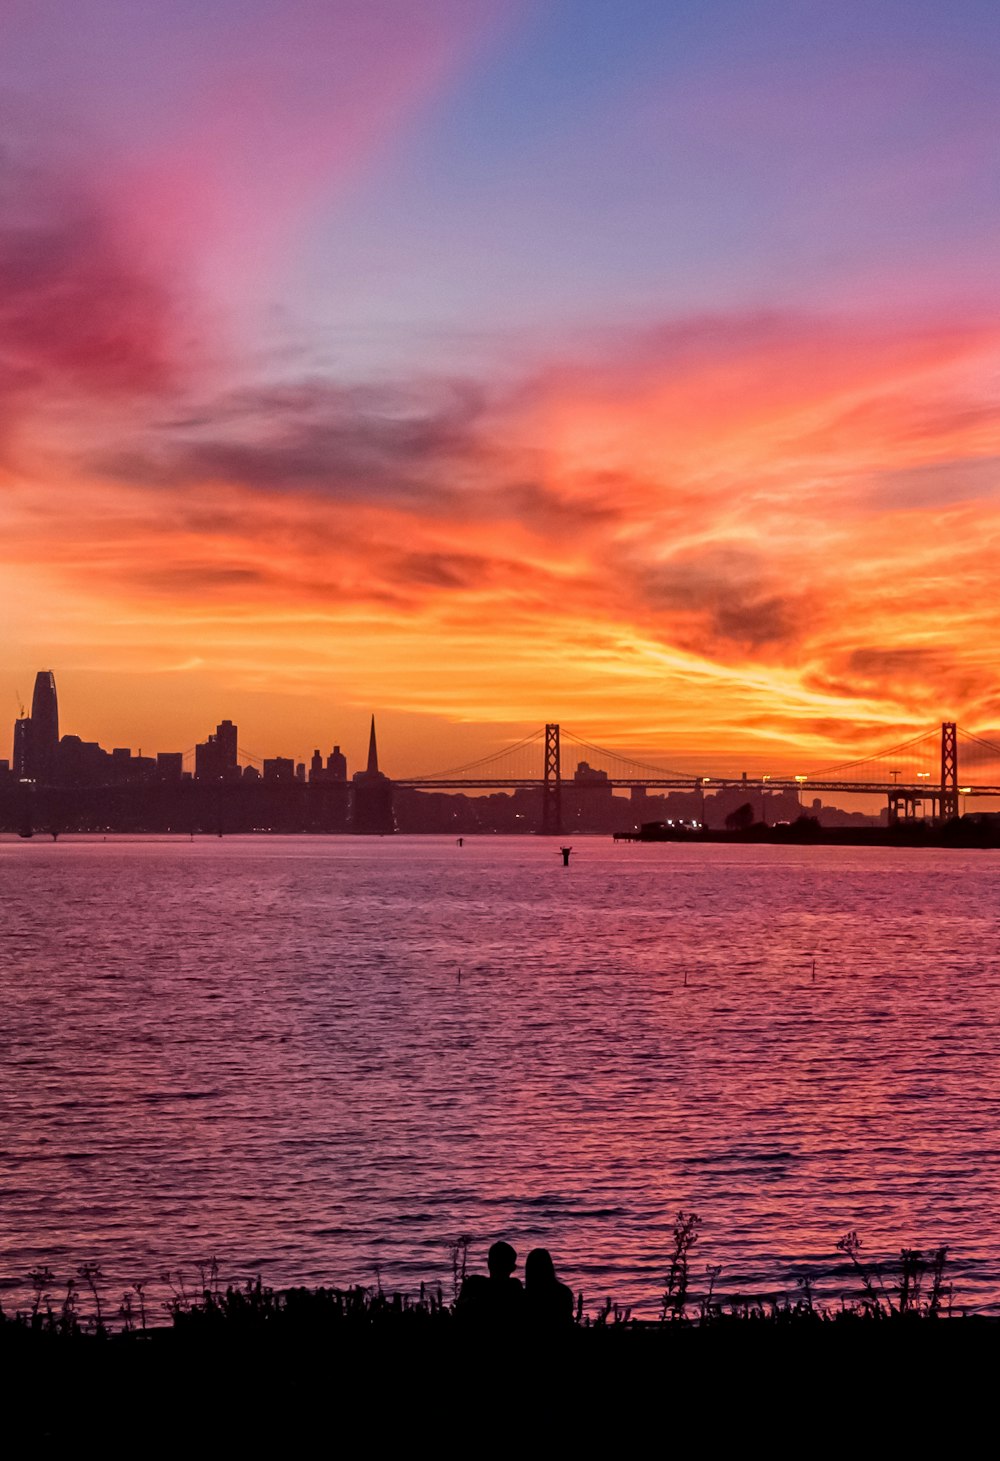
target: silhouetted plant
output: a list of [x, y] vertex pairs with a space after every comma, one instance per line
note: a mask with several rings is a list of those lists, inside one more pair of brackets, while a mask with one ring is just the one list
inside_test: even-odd
[[352, 1331], [389, 1326], [451, 1322], [451, 1311], [445, 1305], [440, 1287], [422, 1285], [418, 1299], [359, 1286], [344, 1290], [322, 1288], [311, 1290], [301, 1287], [279, 1292], [264, 1285], [259, 1276], [240, 1285], [203, 1293], [202, 1299], [174, 1309], [174, 1327], [184, 1331], [223, 1327], [231, 1334], [265, 1330], [277, 1332], [314, 1333], [345, 1328]]
[[[691, 1251], [699, 1236], [700, 1218], [680, 1211], [673, 1227], [673, 1248], [658, 1322], [787, 1324], [869, 1321], [918, 1322], [951, 1311], [952, 1289], [944, 1280], [949, 1249], [901, 1249], [899, 1263], [882, 1272], [878, 1265], [863, 1258], [861, 1241], [853, 1230], [835, 1244], [860, 1282], [860, 1292], [842, 1294], [839, 1309], [814, 1297], [815, 1275], [806, 1271], [795, 1278], [798, 1292], [719, 1294], [720, 1264], [705, 1264], [705, 1290], [690, 1320]], [[180, 1271], [160, 1274], [171, 1295], [164, 1305], [175, 1329], [188, 1333], [208, 1330], [228, 1338], [269, 1333], [312, 1338], [425, 1326], [449, 1326], [453, 1321], [454, 1305], [445, 1303], [440, 1285], [421, 1284], [416, 1297], [383, 1291], [380, 1273], [373, 1287], [274, 1290], [258, 1276], [222, 1289], [217, 1261], [196, 1265], [202, 1290], [190, 1292]], [[0, 1327], [63, 1337], [107, 1334], [107, 1317], [100, 1289], [101, 1271], [97, 1264], [84, 1264], [76, 1271], [89, 1298], [83, 1323], [78, 1313], [80, 1289], [73, 1278], [68, 1281], [62, 1307], [53, 1311], [54, 1274], [42, 1266], [30, 1271], [31, 1303], [11, 1319], [0, 1310]], [[147, 1302], [144, 1285], [137, 1282], [126, 1289], [112, 1317], [126, 1337], [147, 1333]], [[586, 1318], [582, 1291], [576, 1298], [575, 1322], [582, 1327], [619, 1328], [645, 1322], [634, 1320], [631, 1307], [616, 1303], [610, 1295], [591, 1319]], [[451, 1245], [453, 1290], [456, 1300], [465, 1279], [469, 1238], [464, 1235]]]
[[196, 1264], [200, 1276], [202, 1292], [216, 1294], [219, 1290], [219, 1264], [216, 1258]]
[[927, 1268], [920, 1250], [903, 1248], [900, 1255], [901, 1262], [898, 1309], [901, 1316], [919, 1310], [921, 1281]]
[[79, 1333], [79, 1322], [76, 1310], [77, 1302], [77, 1294], [75, 1282], [71, 1277], [67, 1282], [66, 1292], [61, 1309], [60, 1318], [58, 1322], [58, 1332], [65, 1337]]
[[766, 1315], [763, 1300], [760, 1296], [747, 1296], [736, 1294], [730, 1298], [730, 1313], [731, 1317], [744, 1321], [765, 1319]]
[[95, 1263], [88, 1263], [80, 1266], [77, 1271], [77, 1276], [87, 1284], [94, 1302], [96, 1331], [100, 1335], [104, 1335], [106, 1331], [104, 1324], [100, 1292], [98, 1288], [98, 1280], [103, 1277], [101, 1267]]
[[673, 1232], [674, 1247], [661, 1308], [661, 1322], [665, 1322], [668, 1316], [676, 1320], [684, 1319], [689, 1283], [689, 1252], [697, 1240], [701, 1218], [696, 1214], [686, 1214], [681, 1210], [677, 1215]]
[[612, 1326], [627, 1324], [631, 1321], [631, 1307], [622, 1306], [614, 1302], [607, 1296], [604, 1306], [595, 1317], [594, 1322], [595, 1326], [600, 1327], [606, 1326], [610, 1320]]
[[701, 1301], [700, 1310], [702, 1320], [708, 1320], [718, 1316], [721, 1312], [720, 1306], [713, 1301], [713, 1297], [716, 1283], [722, 1271], [722, 1264], [713, 1265], [709, 1263], [706, 1267], [706, 1274], [708, 1281], [708, 1286], [705, 1294]]
[[[932, 1318], [939, 1315], [944, 1297], [951, 1297], [951, 1288], [945, 1286], [944, 1278], [948, 1249], [944, 1247], [934, 1250], [929, 1263], [919, 1249], [903, 1248], [900, 1252], [899, 1278], [895, 1304], [878, 1264], [866, 1265], [860, 1258], [861, 1242], [853, 1230], [838, 1241], [836, 1247], [848, 1257], [862, 1284], [863, 1296], [857, 1307], [864, 1316], [875, 1318]], [[923, 1298], [924, 1281], [929, 1271], [931, 1278], [929, 1295]], [[846, 1305], [846, 1311], [850, 1312], [852, 1306]]]
[[952, 1290], [950, 1285], [946, 1288], [943, 1281], [948, 1251], [948, 1247], [939, 1247], [934, 1252], [931, 1262], [931, 1286], [930, 1295], [927, 1306], [927, 1312], [930, 1317], [935, 1317], [939, 1315], [943, 1298], [947, 1297], [950, 1305]]
[[133, 1285], [133, 1289], [136, 1294], [139, 1306], [139, 1312], [140, 1332], [145, 1335], [147, 1331], [145, 1300], [144, 1290], [145, 1286], [142, 1282], [136, 1281]]
[[468, 1235], [460, 1235], [450, 1246], [452, 1274], [452, 1282], [453, 1302], [457, 1302], [466, 1279], [467, 1271], [468, 1252], [473, 1238]]
[[127, 1334], [146, 1333], [146, 1315], [144, 1299], [144, 1285], [137, 1281], [123, 1292], [118, 1309], [118, 1316], [122, 1323], [122, 1331]]
[[807, 1272], [798, 1276], [796, 1280], [800, 1293], [798, 1308], [803, 1312], [811, 1315], [815, 1313], [813, 1297], [812, 1276]]
[[163, 1303], [166, 1310], [175, 1320], [177, 1315], [188, 1311], [191, 1306], [191, 1299], [186, 1289], [183, 1277], [179, 1270], [176, 1276], [169, 1270], [163, 1270], [160, 1275], [161, 1282], [170, 1289], [171, 1296]]
[[51, 1322], [50, 1288], [54, 1281], [55, 1276], [47, 1266], [32, 1270], [29, 1277], [34, 1296], [31, 1311], [31, 1321], [33, 1326], [37, 1327], [43, 1322], [39, 1314], [41, 1303], [45, 1300], [49, 1318]]
[[[836, 1248], [847, 1256], [861, 1282], [863, 1291], [862, 1308], [873, 1318], [889, 1316], [894, 1312], [893, 1306], [886, 1290], [881, 1273], [877, 1266], [869, 1268], [860, 1260], [861, 1242], [856, 1231], [852, 1230], [836, 1242]], [[881, 1293], [875, 1288], [874, 1277], [878, 1277]]]

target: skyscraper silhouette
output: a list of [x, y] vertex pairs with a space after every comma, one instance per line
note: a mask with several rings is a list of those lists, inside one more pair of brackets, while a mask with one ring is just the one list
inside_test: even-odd
[[222, 721], [204, 743], [197, 743], [195, 750], [196, 756], [195, 775], [198, 780], [235, 780], [239, 778], [238, 755], [238, 728], [228, 719]]
[[374, 713], [371, 718], [370, 736], [367, 766], [367, 770], [366, 774], [369, 776], [379, 776], [377, 744]]
[[19, 780], [29, 779], [31, 775], [31, 721], [29, 717], [21, 715], [14, 724], [13, 755], [13, 770], [15, 777]]
[[353, 780], [353, 792], [351, 818], [351, 828], [354, 832], [380, 834], [393, 833], [395, 829], [391, 781], [379, 769], [374, 714], [371, 721], [368, 758], [366, 770], [355, 773]]
[[28, 775], [37, 782], [51, 783], [55, 777], [59, 740], [58, 705], [54, 673], [48, 669], [37, 672], [34, 687], [27, 749]]

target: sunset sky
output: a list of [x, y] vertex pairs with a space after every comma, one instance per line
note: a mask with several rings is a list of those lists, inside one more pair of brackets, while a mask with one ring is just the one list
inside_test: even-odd
[[517, 738], [546, 720], [671, 767], [722, 756], [755, 770], [783, 759], [808, 768], [893, 742], [946, 717], [995, 737], [1000, 723], [1000, 269], [1000, 9], [993, 0], [302, 0], [0, 0], [0, 465], [4, 619], [0, 751], [38, 667], [56, 670], [64, 731], [148, 752], [189, 747], [228, 715], [255, 753], [302, 756], [341, 741], [355, 766], [374, 709], [389, 771], [434, 770]]

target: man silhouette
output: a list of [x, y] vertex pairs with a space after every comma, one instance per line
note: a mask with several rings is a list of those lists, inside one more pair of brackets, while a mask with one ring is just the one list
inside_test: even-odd
[[456, 1306], [456, 1316], [473, 1326], [484, 1328], [502, 1328], [518, 1321], [522, 1314], [524, 1296], [521, 1282], [512, 1276], [517, 1260], [516, 1252], [510, 1244], [499, 1240], [490, 1247], [487, 1258], [489, 1276], [473, 1275], [466, 1279]]

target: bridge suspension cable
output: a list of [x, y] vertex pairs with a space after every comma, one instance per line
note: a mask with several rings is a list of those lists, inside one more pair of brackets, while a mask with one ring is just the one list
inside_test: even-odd
[[402, 778], [408, 780], [450, 780], [473, 775], [510, 757], [532, 745], [540, 742], [544, 736], [544, 728], [540, 728], [518, 741], [471, 762], [435, 772], [433, 776]]
[[238, 755], [247, 761], [259, 767], [263, 766], [265, 758], [260, 757], [242, 747], [238, 747]]
[[816, 769], [809, 773], [809, 780], [830, 779], [845, 772], [885, 759], [897, 758], [923, 744], [933, 742], [937, 744], [940, 738], [940, 728], [934, 727], [898, 745], [852, 760]]
[[961, 727], [958, 727], [959, 735], [967, 741], [971, 741], [990, 752], [992, 756], [1000, 758], [1000, 745], [987, 740], [968, 731]]
[[660, 779], [669, 778], [693, 781], [699, 779], [695, 772], [684, 773], [638, 761], [589, 742], [562, 727], [561, 732], [562, 740], [573, 744], [601, 758]]

